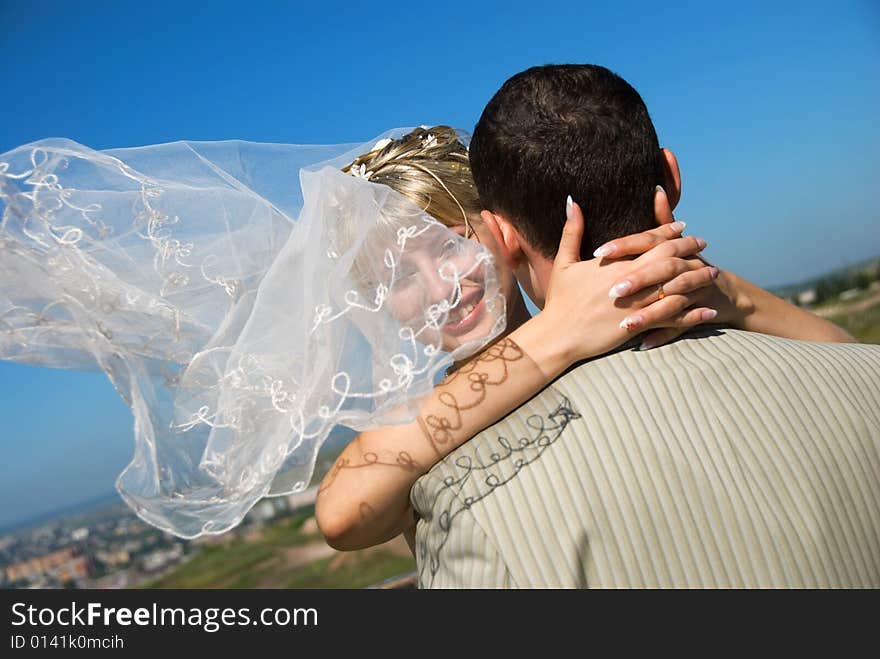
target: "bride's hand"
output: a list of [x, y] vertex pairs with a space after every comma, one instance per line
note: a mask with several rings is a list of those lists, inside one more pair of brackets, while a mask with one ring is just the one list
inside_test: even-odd
[[[545, 298], [545, 307], [538, 315], [548, 343], [553, 344], [556, 357], [568, 364], [609, 351], [643, 330], [662, 327], [688, 328], [715, 318], [716, 311], [700, 304], [718, 271], [695, 257], [706, 245], [704, 240], [695, 237], [677, 238], [684, 226], [669, 224], [616, 241], [617, 257], [648, 250], [635, 260], [602, 259], [580, 262], [579, 255], [583, 229], [583, 216], [577, 203], [567, 203], [567, 219]], [[664, 287], [661, 298], [659, 284]]]
[[[744, 329], [756, 329], [749, 326], [749, 319], [755, 311], [755, 303], [750, 292], [754, 288], [728, 271], [715, 268], [713, 281], [697, 294], [691, 295], [695, 303], [718, 311], [714, 322], [727, 324]], [[658, 185], [655, 193], [654, 204], [655, 220], [664, 224], [655, 229], [613, 240], [599, 247], [594, 253], [596, 257], [619, 258], [626, 256], [643, 254], [667, 240], [677, 237], [686, 226], [683, 222], [675, 221], [669, 201], [664, 189]], [[633, 330], [653, 329], [642, 336], [641, 349], [657, 347], [673, 340], [686, 331], [690, 324], [686, 322], [680, 323], [674, 321], [685, 318], [683, 312], [676, 317], [669, 317], [666, 322], [658, 322], [653, 327], [634, 325]], [[698, 278], [699, 274], [689, 275], [684, 274], [676, 281], [664, 286], [664, 293], [670, 293], [678, 289], [684, 290], [688, 276]], [[693, 256], [708, 266], [713, 266], [701, 256]], [[659, 307], [654, 312], [662, 311]]]

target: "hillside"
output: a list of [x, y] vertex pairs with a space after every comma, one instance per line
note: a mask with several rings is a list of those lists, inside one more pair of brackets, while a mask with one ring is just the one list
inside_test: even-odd
[[311, 509], [296, 516], [250, 530], [247, 534], [222, 538], [194, 553], [192, 558], [159, 578], [138, 586], [145, 588], [363, 588], [397, 575], [415, 571], [415, 561], [402, 537], [368, 549], [350, 552], [338, 552], [327, 545], [318, 530]]

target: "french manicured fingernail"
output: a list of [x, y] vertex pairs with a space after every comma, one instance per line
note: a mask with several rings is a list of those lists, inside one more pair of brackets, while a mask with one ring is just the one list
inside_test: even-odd
[[609, 297], [614, 298], [619, 298], [624, 296], [628, 294], [632, 287], [632, 282], [625, 280], [617, 284], [612, 287], [609, 292]]
[[710, 274], [713, 279], [717, 277], [719, 273], [718, 267], [712, 266], [710, 268]]
[[566, 199], [566, 217], [569, 221], [571, 219], [571, 215], [573, 208], [573, 200], [571, 196], [572, 195], [568, 195]]
[[639, 350], [648, 350], [654, 348], [657, 344], [654, 342], [650, 340], [643, 340], [639, 347]]
[[644, 321], [644, 317], [640, 315], [636, 315], [625, 318], [620, 324], [619, 327], [625, 330], [630, 331], [640, 326]]
[[704, 249], [707, 245], [707, 242], [702, 238], [696, 238], [696, 242], [700, 249]]
[[682, 221], [673, 221], [670, 226], [674, 231], [679, 233], [683, 232], [686, 226], [686, 223]]
[[717, 310], [712, 309], [708, 309], [701, 312], [701, 321], [708, 321], [714, 319], [718, 314]]
[[616, 251], [616, 247], [612, 244], [607, 244], [601, 246], [594, 251], [593, 256], [597, 258], [601, 258], [608, 257]]
[[655, 193], [659, 191], [663, 191], [665, 195], [665, 191], [663, 187], [659, 185], [658, 185], [656, 186], [655, 187]]

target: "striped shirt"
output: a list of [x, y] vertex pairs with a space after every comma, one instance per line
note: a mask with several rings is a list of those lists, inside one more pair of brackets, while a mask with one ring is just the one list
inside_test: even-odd
[[454, 451], [417, 482], [410, 497], [420, 517], [415, 535], [420, 587], [719, 587], [880, 587], [880, 345], [807, 343], [719, 327], [699, 329], [669, 345], [648, 351], [624, 350], [576, 366], [514, 412]]

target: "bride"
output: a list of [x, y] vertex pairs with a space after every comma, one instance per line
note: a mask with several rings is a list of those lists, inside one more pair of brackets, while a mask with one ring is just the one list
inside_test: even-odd
[[[322, 483], [315, 508], [320, 528], [335, 548], [371, 546], [413, 528], [408, 492], [413, 482], [463, 441], [512, 410], [577, 361], [607, 352], [641, 335], [645, 346], [657, 345], [706, 320], [808, 340], [850, 340], [836, 327], [694, 257], [706, 244], [681, 234], [661, 190], [657, 193], [656, 214], [666, 222], [657, 229], [615, 241], [615, 259], [578, 260], [580, 213], [576, 204], [567, 204], [569, 230], [560, 247], [545, 308], [531, 319], [511, 270], [497, 257], [495, 228], [482, 221], [464, 144], [449, 127], [394, 131], [370, 148], [354, 145], [327, 146], [263, 145], [242, 142], [186, 143], [96, 152], [68, 140], [44, 140], [0, 155], [0, 358], [57, 367], [103, 370], [134, 412], [135, 456], [116, 482], [121, 495], [143, 520], [185, 538], [234, 528], [259, 498], [303, 490], [309, 484], [318, 450], [337, 423], [360, 430]], [[627, 297], [608, 298], [625, 280], [630, 286]]]
[[[323, 481], [316, 504], [316, 519], [328, 543], [344, 551], [369, 546], [404, 533], [413, 549], [414, 513], [408, 497], [413, 483], [437, 461], [534, 395], [575, 362], [605, 353], [649, 329], [640, 345], [645, 348], [661, 345], [699, 323], [711, 321], [790, 338], [817, 341], [853, 341], [847, 333], [831, 323], [798, 308], [728, 272], [721, 271], [693, 257], [706, 246], [701, 239], [677, 238], [685, 225], [674, 221], [664, 192], [659, 188], [655, 201], [655, 215], [664, 223], [659, 228], [611, 242], [599, 249], [615, 255], [616, 264], [599, 258], [578, 263], [583, 221], [578, 205], [567, 200], [567, 219], [544, 308], [531, 319], [511, 270], [497, 255], [498, 228], [482, 221], [480, 202], [470, 174], [466, 147], [447, 126], [418, 129], [398, 140], [381, 142], [344, 169], [351, 173], [370, 172], [369, 180], [400, 192], [456, 232], [481, 243], [492, 252], [507, 310], [506, 330], [486, 351], [455, 363], [449, 376], [421, 403], [417, 420], [361, 433], [345, 449]], [[464, 325], [478, 333], [485, 324], [478, 304], [458, 321], [443, 326], [447, 336], [460, 334]], [[608, 298], [627, 281], [629, 293], [615, 304]], [[437, 279], [436, 272], [426, 269], [420, 273], [424, 286]], [[659, 300], [654, 287], [662, 283], [664, 294]], [[642, 253], [636, 260], [620, 259]]]

